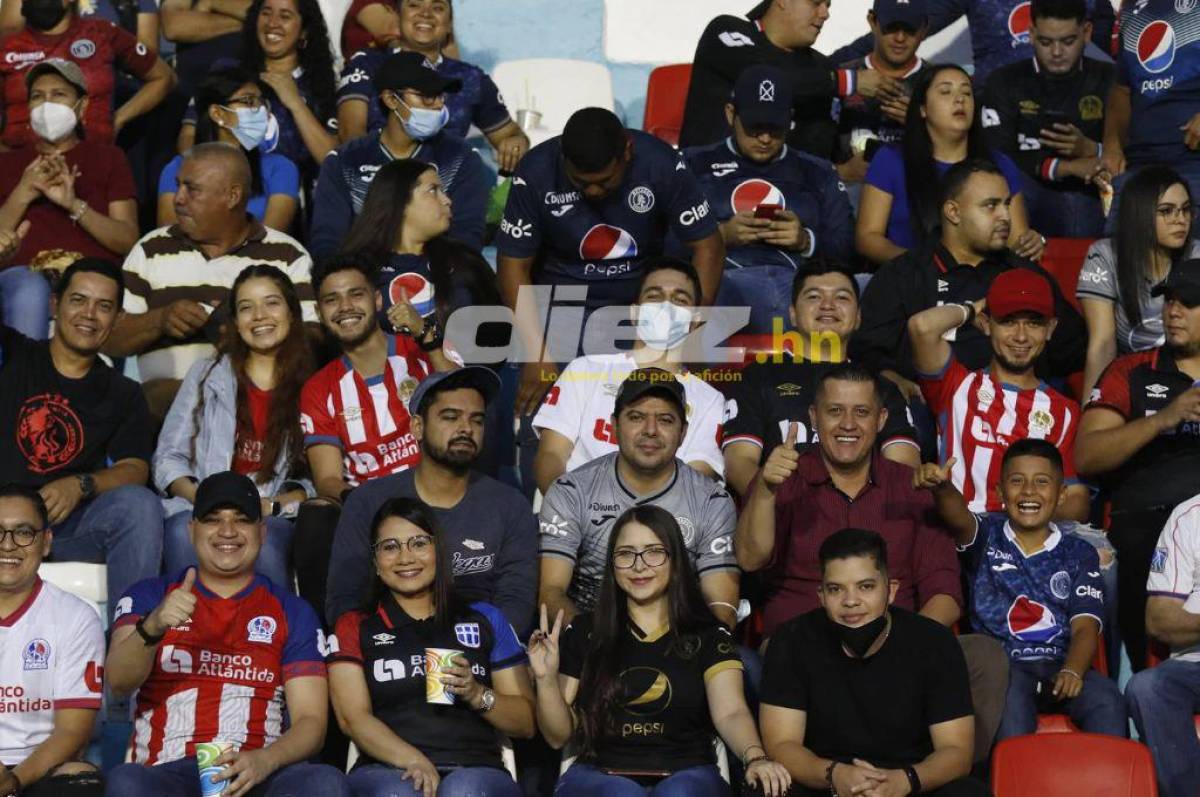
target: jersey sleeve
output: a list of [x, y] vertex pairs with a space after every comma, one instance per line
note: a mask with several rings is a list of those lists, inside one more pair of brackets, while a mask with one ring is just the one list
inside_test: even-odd
[[726, 490], [722, 488], [713, 490], [702, 505], [702, 510], [697, 520], [700, 527], [697, 543], [696, 571], [701, 580], [707, 573], [722, 570], [737, 571], [738, 567], [733, 548], [733, 536], [737, 522], [736, 510], [732, 499]]
[[1118, 300], [1115, 249], [1105, 241], [1097, 241], [1090, 246], [1079, 275], [1076, 290], [1076, 298], [1081, 299], [1100, 299], [1109, 301], [1115, 304]]
[[533, 163], [541, 152], [530, 152], [518, 165], [513, 176], [503, 216], [495, 241], [499, 254], [507, 257], [520, 258], [532, 258], [541, 250], [543, 236], [540, 200], [530, 183], [533, 179]]
[[765, 373], [762, 365], [753, 363], [741, 371], [742, 380], [730, 384], [729, 393], [724, 406], [722, 449], [735, 442], [753, 443], [761, 449], [766, 445], [768, 425], [773, 422], [767, 415], [762, 396], [762, 386]]
[[149, 578], [134, 584], [122, 595], [113, 611], [112, 629], [133, 624], [150, 613], [161, 603], [167, 592], [166, 578]]
[[108, 23], [111, 27], [111, 43], [116, 61], [123, 66], [125, 71], [139, 78], [145, 79], [157, 62], [157, 54], [151, 51], [132, 34], [122, 28]]
[[954, 391], [971, 374], [951, 352], [950, 358], [939, 374], [918, 374], [919, 384], [923, 395], [930, 409], [935, 415], [947, 411], [950, 405]]
[[1095, 548], [1089, 543], [1085, 542], [1078, 546], [1080, 556], [1068, 603], [1068, 623], [1077, 617], [1086, 616], [1092, 617], [1103, 629], [1105, 613], [1103, 585], [1098, 554]]
[[511, 119], [510, 114], [500, 95], [498, 87], [489, 75], [482, 72], [480, 101], [475, 108], [472, 121], [480, 130], [486, 134], [506, 125]]
[[540, 537], [539, 551], [542, 556], [550, 555], [576, 562], [583, 537], [583, 514], [578, 509], [579, 488], [569, 474], [565, 477], [560, 477], [550, 488], [544, 497], [539, 513]]
[[1092, 392], [1086, 409], [1102, 407], [1115, 411], [1128, 421], [1132, 410], [1129, 379], [1130, 375], [1129, 362], [1127, 358], [1118, 358], [1106, 367]]
[[310, 676], [325, 677], [325, 657], [322, 651], [323, 633], [316, 613], [307, 601], [287, 594], [282, 601], [288, 625], [287, 636], [283, 648], [281, 660], [284, 683], [293, 678]]
[[562, 435], [573, 442], [577, 442], [582, 433], [580, 424], [585, 421], [584, 412], [587, 405], [587, 391], [596, 388], [600, 375], [587, 373], [588, 358], [580, 357], [568, 364], [544, 398], [532, 422], [535, 429], [549, 429]]
[[369, 54], [364, 50], [360, 50], [352, 55], [346, 62], [341, 74], [336, 91], [336, 105], [351, 99], [361, 100], [369, 103], [374, 96], [370, 71], [367, 67], [369, 63]]
[[103, 689], [102, 684], [105, 649], [104, 635], [99, 616], [89, 606], [75, 599], [72, 603], [75, 609], [71, 629], [60, 637], [59, 656], [54, 675], [54, 690], [53, 709], [100, 709]]
[[975, 514], [976, 531], [970, 542], [957, 548], [960, 555], [959, 560], [969, 576], [978, 569], [982, 562], [984, 553], [987, 547], [993, 531], [1001, 527], [1005, 521], [1004, 517], [997, 514], [990, 514]]
[[714, 676], [727, 670], [743, 671], [743, 665], [736, 643], [728, 630], [723, 627], [713, 627], [703, 634], [701, 652], [703, 672], [703, 678], [706, 683]]
[[689, 420], [687, 434], [677, 456], [686, 463], [702, 462], [711, 467], [718, 476], [722, 476], [724, 471], [724, 461], [721, 452], [722, 424], [724, 405], [718, 394], [698, 408], [695, 416]]
[[1196, 562], [1200, 549], [1200, 532], [1197, 522], [1200, 517], [1200, 505], [1193, 501], [1187, 501], [1174, 509], [1161, 532], [1152, 558], [1147, 586], [1147, 594], [1178, 598], [1186, 601], [1200, 586], [1196, 581]]
[[319, 259], [331, 256], [338, 250], [355, 217], [349, 186], [341, 163], [342, 153], [335, 149], [327, 155], [321, 164], [315, 190], [313, 194], [313, 219], [309, 237], [309, 249], [313, 256]]
[[305, 448], [321, 444], [333, 445], [342, 449], [342, 442], [338, 426], [328, 406], [329, 397], [321, 371], [308, 380], [302, 391], [300, 406], [300, 418], [303, 431]]
[[489, 655], [490, 668], [493, 672], [524, 664], [528, 661], [525, 650], [518, 639], [515, 631], [498, 607], [488, 603], [481, 602], [472, 604], [472, 608], [482, 614], [493, 629], [493, 642]]
[[803, 652], [796, 643], [797, 623], [804, 620], [792, 620], [780, 626], [772, 637], [764, 659], [763, 679], [760, 691], [760, 703], [803, 711], [808, 708], [808, 680], [805, 676]]
[[361, 625], [366, 616], [360, 611], [350, 611], [341, 615], [336, 622], [333, 633], [327, 640], [327, 651], [326, 662], [330, 664], [340, 662], [352, 663], [362, 665], [364, 660], [362, 652], [360, 639]]
[[563, 675], [579, 679], [582, 672], [587, 652], [590, 625], [587, 616], [577, 616], [574, 621], [563, 630], [560, 637], [560, 657], [559, 672]]
[[711, 209], [709, 202], [696, 178], [687, 167], [681, 155], [674, 154], [674, 167], [668, 179], [668, 202], [665, 211], [668, 215], [669, 226], [676, 237], [681, 241], [687, 243], [698, 241], [708, 237], [717, 231], [717, 220]]

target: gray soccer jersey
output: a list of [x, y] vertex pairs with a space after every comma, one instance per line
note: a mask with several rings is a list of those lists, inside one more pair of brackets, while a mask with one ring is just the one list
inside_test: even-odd
[[656, 494], [637, 497], [622, 483], [617, 473], [617, 452], [596, 459], [560, 477], [545, 495], [540, 512], [540, 551], [542, 556], [557, 556], [573, 561], [575, 571], [567, 594], [581, 611], [590, 611], [595, 607], [605, 566], [609, 538], [614, 522], [627, 509], [638, 504], [653, 504], [669, 511], [679, 524], [695, 570], [700, 577], [714, 571], [738, 569], [732, 545], [737, 515], [732, 499], [722, 485], [676, 459], [676, 473], [667, 485]]

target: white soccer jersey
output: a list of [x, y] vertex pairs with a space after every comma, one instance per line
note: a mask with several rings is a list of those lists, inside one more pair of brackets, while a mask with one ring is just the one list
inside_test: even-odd
[[39, 579], [27, 601], [10, 616], [0, 621], [0, 762], [11, 767], [23, 761], [53, 730], [54, 710], [76, 708], [99, 710], [101, 706], [103, 665], [105, 650], [104, 633], [98, 613], [83, 600]]
[[[534, 427], [556, 431], [575, 443], [566, 467], [568, 472], [599, 457], [618, 450], [612, 420], [616, 394], [622, 382], [638, 365], [629, 353], [579, 356], [565, 368], [545, 398], [533, 421]], [[675, 457], [686, 463], [704, 462], [719, 475], [723, 475], [723, 459], [720, 448], [721, 425], [725, 400], [721, 393], [690, 372], [676, 375], [684, 388], [687, 407], [688, 431]]]
[[[1167, 596], [1183, 600], [1185, 611], [1200, 614], [1200, 494], [1176, 506], [1163, 528], [1153, 555], [1147, 586], [1148, 596]], [[1173, 649], [1170, 657], [1200, 663], [1200, 644], [1185, 648]]]

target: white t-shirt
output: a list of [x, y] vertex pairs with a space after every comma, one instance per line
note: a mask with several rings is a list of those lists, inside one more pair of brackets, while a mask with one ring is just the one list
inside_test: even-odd
[[[596, 458], [617, 450], [615, 432], [611, 425], [617, 391], [627, 376], [639, 367], [629, 352], [603, 355], [587, 355], [574, 359], [559, 376], [534, 418], [533, 425], [540, 429], [550, 429], [572, 440], [575, 444], [566, 466], [568, 472]], [[724, 404], [724, 395], [693, 374], [685, 372], [677, 375], [685, 390], [688, 430], [675, 457], [686, 463], [704, 462], [719, 475], [723, 475], [723, 458], [719, 447]]]
[[101, 706], [103, 665], [105, 651], [104, 632], [97, 611], [81, 599], [39, 579], [27, 601], [15, 612], [0, 622], [0, 763], [16, 766], [53, 732], [54, 710], [75, 708], [99, 710]]
[[[1165, 524], [1152, 557], [1150, 574], [1147, 583], [1147, 595], [1174, 597], [1184, 601], [1183, 610], [1200, 615], [1200, 494], [1181, 503], [1175, 508]], [[1200, 644], [1171, 650], [1171, 658], [1200, 663]]]

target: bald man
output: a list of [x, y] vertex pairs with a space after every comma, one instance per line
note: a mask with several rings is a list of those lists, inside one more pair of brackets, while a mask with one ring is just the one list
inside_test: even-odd
[[152, 414], [161, 422], [188, 368], [211, 355], [232, 282], [247, 265], [268, 264], [280, 268], [296, 283], [305, 320], [317, 323], [310, 282], [311, 260], [305, 249], [290, 236], [264, 226], [245, 211], [252, 185], [250, 165], [240, 147], [215, 142], [196, 145], [186, 153], [178, 173], [174, 207], [178, 223], [152, 231], [136, 244], [123, 265], [126, 287], [124, 311], [103, 351], [112, 356], [137, 356], [140, 376]]

